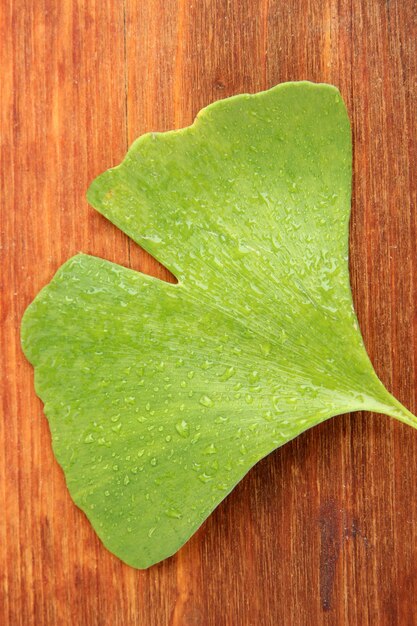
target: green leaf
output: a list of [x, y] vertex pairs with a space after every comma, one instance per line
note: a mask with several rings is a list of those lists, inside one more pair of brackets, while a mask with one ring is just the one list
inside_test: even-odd
[[72, 499], [85, 512], [107, 548], [132, 566], [144, 568], [176, 552], [258, 460], [307, 429], [336, 414], [359, 410], [383, 412], [416, 427], [416, 418], [387, 392], [375, 373], [364, 348], [352, 304], [348, 268], [348, 230], [351, 184], [351, 140], [348, 116], [338, 90], [331, 86], [304, 82], [284, 84], [255, 95], [242, 95], [218, 102], [201, 111], [193, 126], [179, 131], [145, 135], [134, 143], [122, 164], [95, 179], [87, 195], [92, 205], [177, 275], [178, 285], [169, 284], [97, 258], [81, 254], [69, 260], [29, 306], [21, 326], [24, 352], [35, 367], [36, 386], [50, 423], [55, 454], [65, 473]]

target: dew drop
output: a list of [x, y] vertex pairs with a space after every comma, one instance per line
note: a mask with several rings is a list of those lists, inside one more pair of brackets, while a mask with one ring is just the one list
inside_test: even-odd
[[217, 424], [222, 424], [228, 421], [228, 417], [220, 416], [219, 416], [213, 421]]
[[226, 369], [219, 377], [219, 379], [223, 382], [227, 381], [228, 380], [233, 377], [236, 371], [234, 367], [233, 366], [226, 368]]
[[280, 242], [277, 237], [273, 235], [271, 239], [272, 245], [275, 250], [278, 251], [280, 250], [281, 246]]
[[270, 354], [271, 350], [271, 345], [269, 342], [265, 342], [260, 344], [260, 348], [261, 352], [264, 356], [268, 356]]
[[182, 517], [182, 513], [176, 509], [174, 508], [170, 508], [166, 510], [165, 511], [166, 516], [172, 518], [177, 519], [181, 519]]
[[209, 455], [216, 454], [217, 452], [216, 446], [213, 444], [211, 444], [205, 448], [203, 452], [205, 455]]
[[210, 396], [205, 395], [201, 396], [200, 401], [199, 399], [200, 404], [206, 407], [212, 407], [214, 403], [213, 404], [213, 400], [209, 397]]
[[222, 490], [220, 491], [224, 491], [228, 489], [228, 488], [227, 484], [223, 483], [218, 483], [217, 485], [217, 489]]
[[280, 397], [278, 396], [273, 396], [272, 400], [273, 402], [274, 407], [276, 411], [276, 412], [281, 413], [283, 412], [280, 406]]
[[181, 437], [186, 438], [189, 436], [190, 432], [189, 426], [187, 422], [185, 420], [181, 420], [183, 421], [178, 422], [175, 427], [177, 432]]
[[214, 477], [207, 475], [204, 471], [204, 473], [198, 475], [199, 480], [204, 483], [207, 483], [214, 479], [212, 478]]

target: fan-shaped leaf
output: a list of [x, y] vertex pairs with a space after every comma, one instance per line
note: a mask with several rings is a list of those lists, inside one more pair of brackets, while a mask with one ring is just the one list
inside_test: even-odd
[[29, 307], [23, 320], [22, 337], [25, 353], [36, 369], [36, 390], [45, 403], [57, 459], [63, 468], [73, 500], [84, 510], [106, 547], [134, 567], [146, 567], [176, 552], [255, 462], [303, 431], [336, 414], [357, 410], [375, 410], [415, 425], [415, 418], [385, 390], [375, 373], [365, 351], [352, 304], [348, 270], [348, 230], [351, 184], [351, 140], [348, 116], [339, 92], [332, 86], [290, 82], [256, 95], [243, 95], [220, 101], [201, 111], [192, 127], [175, 132], [145, 135], [134, 143], [122, 164], [96, 179], [88, 192], [90, 203], [177, 275], [178, 285], [168, 284], [92, 256], [78, 255], [68, 261]]

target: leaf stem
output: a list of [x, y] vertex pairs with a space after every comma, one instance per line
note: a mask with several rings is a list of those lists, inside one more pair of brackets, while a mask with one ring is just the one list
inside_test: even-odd
[[416, 429], [417, 429], [417, 417], [402, 404], [389, 392], [384, 388], [385, 393], [384, 394], [385, 397], [383, 402], [379, 402], [371, 407], [369, 407], [369, 410], [376, 411], [394, 418]]

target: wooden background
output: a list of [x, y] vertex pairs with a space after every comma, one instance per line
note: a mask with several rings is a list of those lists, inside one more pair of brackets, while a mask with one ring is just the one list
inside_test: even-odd
[[66, 259], [80, 250], [165, 278], [169, 274], [87, 204], [84, 193], [92, 178], [121, 159], [132, 139], [149, 130], [161, 131], [190, 124], [200, 108], [214, 100], [245, 91], [253, 92], [287, 80], [307, 79], [334, 83], [340, 88], [351, 114], [354, 138], [354, 195], [350, 246], [354, 298], [367, 347], [381, 379], [408, 408], [416, 410], [417, 290], [417, 2], [411, 0], [27, 0], [1, 0], [2, 179], [1, 254], [2, 321], [1, 360], [3, 390], [0, 432], [0, 624], [7, 626], [270, 626], [358, 625], [363, 626], [415, 626], [417, 622], [417, 432], [380, 415], [358, 414], [336, 418], [299, 437], [257, 465], [178, 555], [144, 572], [129, 568], [103, 548], [83, 514], [70, 501], [61, 471], [52, 455], [47, 422], [33, 388], [33, 374], [19, 347], [19, 323], [25, 307]]

